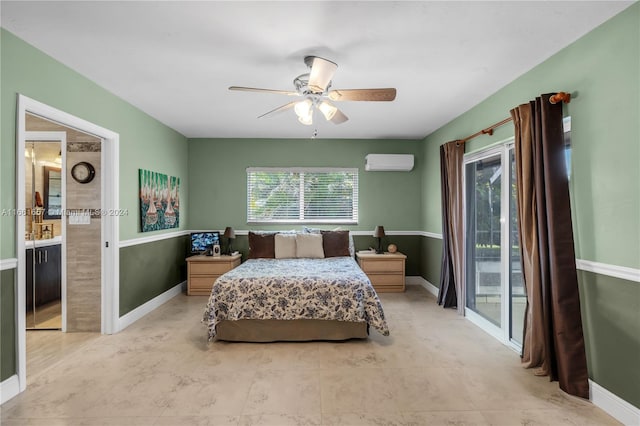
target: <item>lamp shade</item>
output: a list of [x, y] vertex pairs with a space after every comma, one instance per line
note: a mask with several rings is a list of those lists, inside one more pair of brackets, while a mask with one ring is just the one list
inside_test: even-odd
[[233, 228], [231, 227], [226, 227], [223, 236], [226, 238], [235, 238], [235, 232]]
[[318, 109], [322, 112], [326, 119], [326, 120], [330, 121], [335, 115], [337, 111], [337, 108], [333, 105], [327, 101], [323, 101], [318, 105]]
[[312, 125], [313, 123], [313, 116], [312, 111], [306, 116], [299, 116], [298, 118], [299, 122], [305, 125]]
[[376, 226], [375, 230], [374, 231], [374, 237], [379, 238], [385, 237], [385, 233], [384, 228], [383, 226]]
[[311, 115], [312, 108], [313, 104], [312, 100], [307, 98], [302, 101], [296, 103], [294, 107], [294, 110], [296, 114], [299, 118], [305, 118]]

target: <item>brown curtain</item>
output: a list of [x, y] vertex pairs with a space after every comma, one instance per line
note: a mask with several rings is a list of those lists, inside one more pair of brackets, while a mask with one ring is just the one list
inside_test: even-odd
[[550, 104], [548, 95], [543, 95], [535, 100], [514, 109], [510, 112], [515, 126], [515, 145], [517, 188], [517, 203], [523, 275], [527, 298], [523, 340], [522, 361], [527, 368], [536, 368], [536, 374], [549, 376], [551, 380], [558, 380], [561, 389], [570, 394], [584, 398], [589, 398], [588, 379], [576, 269], [568, 183], [565, 162], [562, 116], [562, 103]]
[[462, 314], [464, 310], [463, 241], [463, 189], [462, 175], [464, 148], [464, 144], [453, 141], [440, 146], [441, 176], [442, 220], [442, 232], [443, 242], [442, 261], [438, 304], [444, 307], [457, 307], [458, 313]]

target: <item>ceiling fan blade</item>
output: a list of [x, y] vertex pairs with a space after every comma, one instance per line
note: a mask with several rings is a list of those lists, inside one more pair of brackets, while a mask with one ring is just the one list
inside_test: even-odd
[[281, 112], [291, 108], [295, 106], [295, 104], [299, 101], [293, 101], [286, 104], [276, 108], [261, 115], [256, 118], [261, 118], [266, 116], [269, 115]]
[[377, 88], [375, 89], [353, 89], [331, 90], [328, 94], [329, 98], [334, 101], [393, 101], [396, 96], [396, 88]]
[[349, 118], [343, 113], [338, 109], [337, 108], [336, 112], [330, 121], [335, 124], [340, 124], [346, 122]]
[[237, 91], [258, 92], [278, 94], [282, 94], [292, 96], [297, 96], [301, 95], [297, 92], [293, 91], [280, 90], [270, 89], [257, 88], [237, 86], [230, 86], [228, 90]]
[[324, 92], [327, 88], [337, 68], [337, 64], [328, 60], [318, 57], [309, 56], [305, 58], [305, 63], [311, 67], [311, 70], [308, 83], [309, 89], [315, 92], [320, 93]]

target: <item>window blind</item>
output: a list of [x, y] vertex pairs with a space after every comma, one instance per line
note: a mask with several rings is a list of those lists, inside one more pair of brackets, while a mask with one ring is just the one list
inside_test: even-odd
[[247, 168], [247, 219], [249, 223], [334, 223], [353, 224], [358, 222], [358, 168]]

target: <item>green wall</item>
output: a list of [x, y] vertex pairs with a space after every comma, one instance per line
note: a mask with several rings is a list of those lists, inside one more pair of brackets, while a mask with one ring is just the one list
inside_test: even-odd
[[120, 285], [119, 304], [120, 316], [122, 316], [187, 279], [187, 267], [185, 259], [188, 255], [188, 249], [189, 237], [185, 235], [180, 237], [166, 239], [158, 241], [120, 248]]
[[635, 406], [640, 407], [640, 318], [640, 283], [620, 279], [583, 271], [579, 271], [579, 282], [583, 322], [583, 326], [587, 331], [585, 336], [590, 377], [600, 385], [612, 391], [617, 395]]
[[16, 331], [14, 321], [16, 313], [15, 314], [16, 299], [14, 283], [15, 282], [14, 269], [0, 271], [0, 370], [0, 383], [16, 373], [16, 348], [15, 344], [16, 338]]
[[[426, 138], [423, 162], [423, 177], [425, 196], [422, 200], [423, 231], [441, 233], [439, 159], [439, 146], [448, 141], [465, 137], [509, 116], [509, 110], [541, 94], [561, 90], [574, 92], [575, 97], [564, 109], [572, 119], [572, 173], [570, 189], [577, 258], [638, 269], [640, 265], [640, 56], [640, 3], [632, 6], [575, 42]], [[620, 280], [600, 275], [581, 272], [579, 277], [582, 309], [590, 377], [597, 383], [640, 408], [640, 362], [640, 324], [639, 317], [640, 283]], [[505, 125], [497, 130], [493, 137], [482, 136], [467, 144], [466, 151], [473, 152], [493, 143], [513, 136], [513, 125]], [[436, 265], [436, 250], [430, 256], [423, 251], [423, 262]]]
[[442, 239], [430, 237], [421, 237], [421, 249], [420, 276], [421, 276], [434, 286], [439, 287], [440, 283], [441, 262], [442, 250]]
[[[421, 226], [421, 214], [420, 201], [422, 190], [422, 175], [421, 142], [408, 140], [385, 140], [257, 139], [189, 139], [189, 186], [191, 197], [189, 203], [189, 224], [192, 229], [223, 229], [227, 226], [232, 226], [236, 229], [293, 229], [300, 225], [257, 226], [246, 224], [246, 167], [302, 166], [313, 167], [359, 167], [359, 223], [355, 226], [344, 226], [345, 229], [373, 231], [376, 225], [381, 225], [390, 230], [419, 230]], [[370, 153], [407, 153], [416, 155], [415, 168], [410, 172], [364, 172], [365, 156]]]

